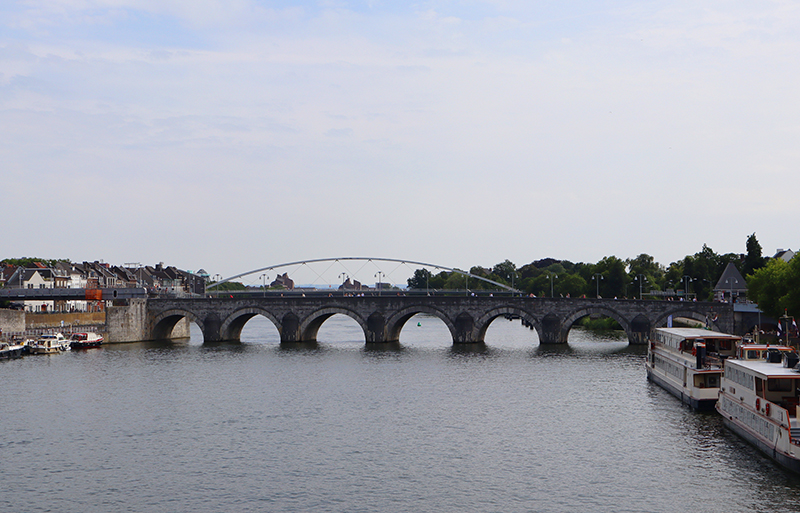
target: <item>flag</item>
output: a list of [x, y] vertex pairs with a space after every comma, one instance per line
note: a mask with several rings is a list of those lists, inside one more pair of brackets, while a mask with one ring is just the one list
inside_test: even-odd
[[782, 334], [782, 329], [780, 320], [778, 321], [777, 334], [778, 338], [780, 338]]
[[798, 331], [798, 327], [795, 320], [793, 318], [792, 326], [796, 333]]

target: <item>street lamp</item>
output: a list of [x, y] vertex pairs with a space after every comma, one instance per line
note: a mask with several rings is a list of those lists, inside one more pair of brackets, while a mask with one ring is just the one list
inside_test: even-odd
[[266, 297], [266, 292], [267, 288], [266, 285], [266, 281], [268, 277], [266, 273], [265, 273], [260, 276], [261, 277], [263, 281], [264, 297]]
[[379, 292], [379, 296], [381, 296], [382, 284], [382, 277], [385, 277], [385, 274], [381, 272], [383, 271], [378, 271], [374, 276], [378, 279], [377, 286]]
[[427, 270], [427, 268], [425, 273], [426, 279], [426, 295], [429, 296], [430, 296], [429, 287], [429, 281], [430, 271]]
[[[214, 285], [218, 284], [221, 279], [222, 279], [221, 274], [215, 274], [214, 276], [215, 280]], [[214, 292], [216, 292], [217, 298], [219, 295], [220, 288], [216, 287]]]
[[346, 273], [342, 272], [344, 273], [340, 273], [339, 277], [342, 281], [342, 283], [343, 297], [345, 294], [345, 283], [348, 278], [349, 280], [349, 276]]
[[547, 277], [550, 279], [551, 285], [551, 298], [555, 297], [554, 296], [553, 278], [558, 278], [558, 276], [556, 275], [552, 275], [552, 274]]
[[689, 290], [688, 292], [689, 282], [693, 279], [689, 276], [684, 274], [683, 278], [685, 285], [685, 294], [684, 294], [687, 301], [689, 300]]
[[644, 275], [638, 273], [637, 278], [639, 282], [640, 294], [640, 300], [642, 300], [642, 287], [644, 279]]
[[512, 289], [511, 292], [512, 298], [514, 295], [514, 289], [515, 291], [514, 285], [514, 281], [517, 273], [513, 272], [511, 274], [510, 272], [511, 286]]
[[596, 281], [596, 298], [599, 298], [599, 281], [603, 279], [604, 279], [601, 273], [595, 273], [592, 279]]

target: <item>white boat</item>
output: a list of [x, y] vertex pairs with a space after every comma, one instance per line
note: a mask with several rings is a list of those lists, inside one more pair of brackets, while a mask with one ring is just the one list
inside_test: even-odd
[[0, 342], [0, 359], [6, 359], [17, 358], [22, 356], [23, 349], [23, 345], [12, 345], [8, 343], [4, 342]]
[[646, 367], [648, 379], [661, 386], [687, 404], [698, 410], [712, 410], [718, 398], [723, 362], [728, 358], [735, 356], [741, 337], [719, 332], [696, 328], [657, 328], [649, 345]]
[[82, 333], [74, 333], [70, 336], [69, 343], [71, 349], [85, 349], [99, 347], [103, 344], [103, 337], [97, 333], [89, 332], [84, 332]]
[[797, 415], [797, 408], [800, 398], [800, 373], [795, 368], [798, 362], [798, 355], [784, 346], [767, 348], [767, 360], [730, 359], [726, 362], [716, 409], [722, 415], [724, 424], [733, 431], [759, 449], [766, 455], [790, 470], [800, 473], [800, 426]]
[[32, 354], [52, 354], [61, 352], [69, 349], [69, 345], [62, 333], [41, 335], [33, 344], [26, 345], [27, 351]]

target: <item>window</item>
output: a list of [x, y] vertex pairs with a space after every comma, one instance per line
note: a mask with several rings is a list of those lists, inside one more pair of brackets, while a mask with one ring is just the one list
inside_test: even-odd
[[792, 383], [794, 380], [786, 378], [769, 378], [768, 381], [768, 391], [782, 391], [780, 392], [788, 391], [792, 391]]

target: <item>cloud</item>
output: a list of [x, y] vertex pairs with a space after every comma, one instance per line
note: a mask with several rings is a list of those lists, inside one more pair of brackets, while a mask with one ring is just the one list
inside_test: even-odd
[[[235, 2], [41, 1], [3, 7], [7, 26], [0, 34], [0, 149], [7, 189], [28, 190], [31, 175], [41, 179], [38, 191], [50, 198], [92, 196], [92, 205], [105, 214], [94, 221], [107, 239], [91, 243], [98, 259], [112, 245], [120, 253], [139, 251], [136, 240], [148, 234], [163, 245], [156, 260], [228, 274], [266, 262], [233, 262], [227, 249], [248, 240], [249, 258], [281, 261], [355, 252], [428, 259], [465, 266], [552, 256], [591, 261], [613, 253], [625, 258], [646, 251], [665, 262], [696, 251], [712, 233], [717, 251], [737, 251], [754, 230], [765, 247], [792, 245], [774, 225], [799, 213], [790, 201], [765, 201], [778, 183], [787, 197], [794, 197], [798, 107], [794, 99], [797, 9], [790, 3], [751, 4], [621, 3], [595, 13], [587, 3], [548, 4], [520, 2], [428, 3], [423, 7], [341, 4]], [[23, 254], [35, 240], [27, 230], [13, 229], [6, 240]], [[20, 194], [8, 199], [8, 209], [24, 210], [31, 196]], [[169, 244], [177, 224], [185, 234], [181, 243]], [[280, 233], [281, 245], [263, 234]], [[342, 198], [357, 198], [358, 206], [348, 206]], [[62, 251], [79, 251], [69, 241]]]

